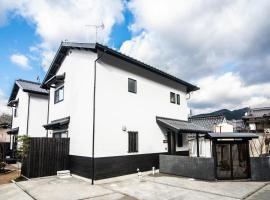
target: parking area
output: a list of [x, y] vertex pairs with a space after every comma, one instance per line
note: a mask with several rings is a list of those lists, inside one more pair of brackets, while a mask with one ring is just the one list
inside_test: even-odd
[[223, 200], [238, 199], [270, 199], [270, 187], [267, 182], [235, 181], [227, 181], [211, 182], [203, 181], [180, 177], [165, 175], [166, 174], [147, 175], [145, 174], [141, 180], [135, 175], [131, 175], [98, 181], [93, 187], [89, 180], [79, 178], [75, 176], [67, 178], [61, 178], [54, 176], [34, 179], [18, 183], [6, 184], [0, 186], [0, 200], [18, 199], [27, 200], [33, 199], [42, 200], [44, 199], [67, 200], [92, 199], [97, 200], [103, 199], [116, 200], [127, 200], [144, 199], [148, 200], [181, 199], [189, 200], [194, 199], [219, 199]]

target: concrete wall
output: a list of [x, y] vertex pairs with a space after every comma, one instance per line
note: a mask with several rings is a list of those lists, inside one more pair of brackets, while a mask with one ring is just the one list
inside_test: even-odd
[[251, 157], [250, 160], [251, 175], [251, 179], [257, 181], [270, 181], [270, 157]]
[[183, 156], [167, 155], [160, 155], [159, 160], [160, 167], [159, 171], [162, 173], [172, 174], [177, 175], [199, 179], [208, 180], [215, 180], [214, 162], [214, 158], [203, 158], [187, 157]]

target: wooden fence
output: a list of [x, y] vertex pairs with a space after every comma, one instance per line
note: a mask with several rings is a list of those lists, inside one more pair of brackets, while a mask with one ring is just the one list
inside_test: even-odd
[[45, 176], [56, 175], [57, 171], [69, 169], [69, 138], [30, 138], [30, 144], [28, 156], [24, 159], [22, 167], [22, 174], [29, 178], [40, 177]]
[[0, 142], [0, 161], [5, 161], [6, 157], [7, 156], [11, 156], [11, 150], [9, 149], [10, 147], [10, 143], [8, 142]]

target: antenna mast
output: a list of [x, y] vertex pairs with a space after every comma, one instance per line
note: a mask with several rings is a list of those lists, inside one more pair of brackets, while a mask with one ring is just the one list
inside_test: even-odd
[[95, 42], [97, 42], [97, 41], [98, 37], [97, 39], [98, 35], [98, 29], [99, 29], [103, 30], [105, 26], [104, 25], [102, 22], [100, 25], [85, 25], [88, 27], [94, 27], [95, 29]]

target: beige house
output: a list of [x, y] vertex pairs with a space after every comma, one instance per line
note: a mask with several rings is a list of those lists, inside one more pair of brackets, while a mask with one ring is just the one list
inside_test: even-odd
[[11, 130], [10, 129], [9, 127], [5, 126], [3, 127], [1, 124], [0, 127], [0, 143], [6, 142], [10, 142], [10, 137], [7, 133], [7, 131]]
[[12, 121], [11, 116], [10, 116], [6, 114], [2, 114], [0, 117], [0, 143], [6, 142], [10, 142], [10, 137], [7, 133], [8, 130], [9, 132], [11, 125]]

